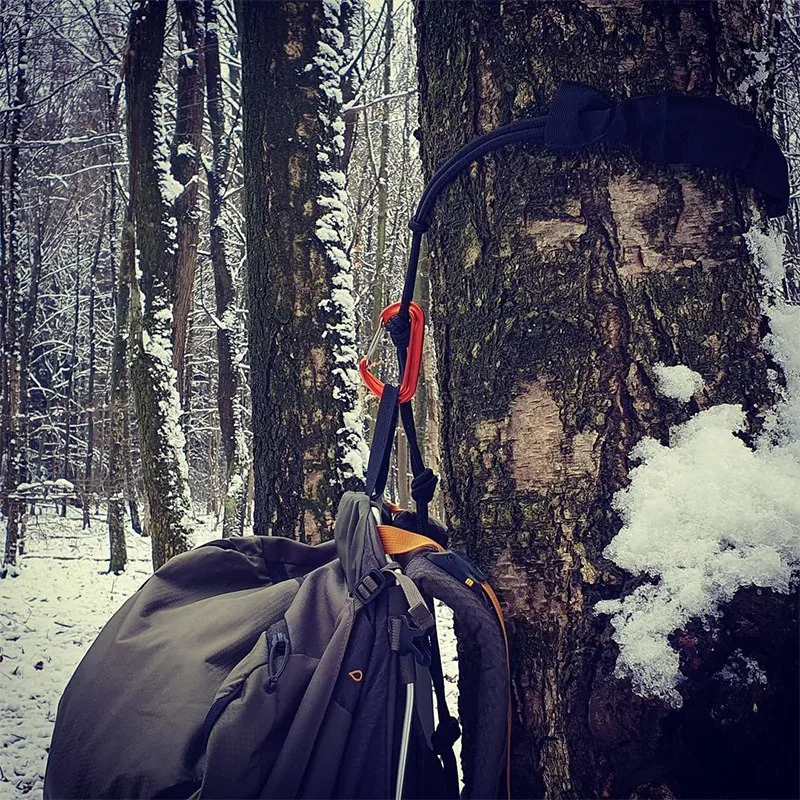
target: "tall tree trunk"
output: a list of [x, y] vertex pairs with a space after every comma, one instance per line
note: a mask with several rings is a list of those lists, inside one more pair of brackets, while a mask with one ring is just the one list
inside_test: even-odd
[[[601, 553], [620, 526], [610, 507], [613, 494], [627, 484], [632, 446], [645, 435], [666, 442], [670, 426], [713, 404], [743, 405], [754, 428], [772, 399], [760, 333], [762, 323], [757, 271], [741, 234], [761, 218], [752, 192], [724, 173], [646, 163], [631, 154], [599, 152], [561, 157], [519, 146], [490, 155], [456, 181], [441, 199], [431, 230], [431, 283], [442, 408], [442, 449], [447, 511], [458, 541], [487, 568], [500, 592], [511, 638], [514, 706], [512, 783], [514, 797], [785, 797], [797, 793], [797, 601], [768, 591], [741, 590], [709, 633], [699, 625], [680, 634], [683, 708], [633, 695], [630, 682], [614, 677], [615, 651], [607, 619], [594, 614], [594, 604], [633, 587]], [[751, 54], [769, 53], [773, 32], [772, 3], [618, 2], [496, 3], [419, 1], [417, 8], [422, 153], [427, 175], [469, 139], [510, 121], [544, 112], [562, 79], [583, 80], [619, 98], [652, 93], [716, 94], [757, 113], [766, 130], [771, 80], [754, 80], [760, 61]], [[657, 395], [652, 365], [684, 363], [704, 376], [708, 388], [686, 407]], [[718, 672], [736, 650], [757, 658], [768, 680], [724, 685]], [[472, 694], [463, 687], [461, 708], [467, 747], [476, 721]], [[478, 668], [471, 653], [461, 652], [462, 680], [469, 686]]]
[[18, 30], [14, 104], [8, 128], [8, 148], [3, 170], [4, 216], [4, 262], [0, 267], [3, 274], [2, 333], [1, 367], [3, 372], [2, 387], [2, 466], [2, 511], [7, 526], [3, 558], [0, 568], [0, 577], [17, 574], [17, 559], [23, 548], [24, 532], [24, 503], [15, 494], [21, 479], [24, 443], [22, 433], [21, 408], [21, 363], [23, 358], [20, 331], [20, 254], [22, 238], [20, 196], [20, 152], [19, 143], [25, 108], [28, 101], [27, 67], [28, 47], [32, 17], [31, 2], [26, 0], [22, 20]]
[[[75, 292], [73, 308], [73, 322], [70, 340], [70, 354], [67, 369], [67, 385], [64, 403], [64, 447], [63, 452], [62, 475], [66, 480], [74, 483], [76, 472], [72, 463], [72, 455], [73, 419], [75, 374], [77, 366], [77, 342], [80, 317], [81, 279], [81, 231], [76, 219], [75, 268]], [[67, 517], [67, 493], [65, 492], [61, 505], [61, 517]]]
[[[109, 571], [118, 574], [123, 571], [127, 563], [127, 550], [125, 534], [125, 497], [126, 493], [125, 444], [126, 434], [125, 415], [129, 402], [128, 356], [130, 287], [133, 276], [135, 259], [135, 236], [132, 204], [129, 199], [126, 204], [120, 249], [121, 257], [114, 288], [114, 334], [111, 365], [109, 411], [110, 422], [109, 434], [107, 514], [109, 534]], [[109, 179], [111, 198], [109, 233], [111, 258], [115, 258], [116, 226], [116, 177], [112, 172]]]
[[245, 194], [250, 312], [250, 347], [255, 476], [255, 530], [316, 542], [330, 535], [336, 506], [343, 490], [361, 485], [366, 457], [361, 418], [357, 405], [357, 361], [351, 267], [344, 245], [346, 211], [343, 173], [339, 170], [344, 144], [344, 124], [341, 118], [341, 72], [347, 61], [342, 30], [350, 11], [349, 3], [238, 2], [236, 6], [242, 49]]
[[136, 244], [140, 279], [132, 283], [130, 314], [132, 345], [131, 379], [135, 398], [145, 490], [149, 511], [149, 532], [151, 536], [154, 568], [158, 568], [170, 558], [192, 547], [193, 529], [184, 436], [180, 423], [180, 401], [172, 359], [172, 292], [176, 254], [176, 222], [173, 203], [184, 187], [177, 186], [165, 162], [168, 145], [164, 137], [160, 116], [163, 87], [159, 85], [166, 18], [166, 4], [147, 0], [132, 11], [125, 67], [130, 193], [134, 211]]
[[202, 0], [175, 0], [178, 14], [180, 52], [178, 63], [176, 127], [171, 161], [173, 174], [183, 188], [175, 203], [175, 214], [177, 221], [177, 245], [173, 295], [173, 366], [177, 374], [177, 385], [183, 403], [186, 393], [185, 360], [193, 298], [199, 236], [198, 183], [204, 112], [204, 28], [201, 20]]
[[227, 255], [226, 231], [222, 218], [226, 180], [231, 155], [229, 141], [226, 137], [223, 88], [219, 48], [217, 0], [205, 0], [207, 108], [212, 138], [212, 165], [208, 172], [211, 254], [214, 277], [217, 324], [216, 334], [218, 363], [217, 403], [220, 421], [221, 437], [226, 466], [225, 498], [223, 504], [223, 537], [241, 535], [244, 527], [246, 499], [250, 462], [242, 410], [237, 398], [241, 382], [240, 365], [245, 356], [246, 345], [237, 313], [236, 291]]
[[98, 235], [89, 274], [88, 323], [89, 353], [86, 419], [87, 423], [87, 446], [82, 493], [83, 529], [90, 527], [90, 497], [93, 491], [94, 431], [95, 409], [96, 346], [95, 309], [97, 275], [103, 239], [105, 235], [106, 195], [104, 195], [103, 208]]

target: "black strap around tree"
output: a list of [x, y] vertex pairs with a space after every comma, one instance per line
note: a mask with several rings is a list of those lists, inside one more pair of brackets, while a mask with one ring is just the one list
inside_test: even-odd
[[[401, 380], [404, 371], [410, 325], [408, 308], [413, 298], [423, 235], [427, 231], [436, 201], [444, 189], [473, 162], [489, 152], [515, 143], [540, 144], [557, 153], [603, 146], [633, 149], [646, 159], [661, 164], [679, 164], [733, 170], [747, 183], [763, 193], [769, 217], [786, 214], [789, 200], [788, 165], [772, 135], [761, 131], [754, 116], [719, 97], [698, 97], [686, 95], [651, 95], [615, 102], [594, 88], [566, 80], [560, 87], [548, 115], [516, 121], [479, 137], [458, 151], [435, 172], [423, 191], [415, 213], [408, 225], [413, 234], [399, 313], [387, 325], [398, 353]], [[408, 436], [415, 480], [424, 472], [410, 407], [400, 413]], [[379, 448], [375, 460], [386, 464], [381, 481], [376, 473], [367, 481], [369, 494], [379, 487], [379, 494], [385, 489], [389, 457], [384, 439], [376, 435], [372, 449]], [[426, 489], [420, 493], [424, 507], [422, 517], [427, 519]], [[382, 426], [389, 425], [388, 408]], [[393, 434], [396, 424], [396, 414], [391, 429]]]
[[[789, 200], [788, 164], [773, 137], [760, 131], [755, 117], [720, 98], [677, 95], [652, 95], [615, 102], [593, 88], [574, 82], [563, 82], [547, 115], [515, 122], [479, 137], [456, 153], [436, 171], [423, 192], [416, 211], [408, 225], [413, 234], [399, 313], [387, 325], [398, 354], [400, 383], [405, 369], [410, 327], [409, 306], [413, 298], [422, 237], [428, 228], [435, 202], [444, 189], [475, 160], [492, 151], [514, 143], [542, 144], [555, 153], [581, 150], [602, 145], [636, 150], [646, 159], [659, 164], [687, 164], [735, 171], [744, 181], [764, 194], [769, 217], [785, 215]], [[399, 388], [386, 384], [379, 406], [367, 473], [366, 490], [371, 497], [381, 496], [385, 489], [399, 410], [408, 441], [413, 475], [412, 494], [417, 506], [417, 530], [424, 535], [428, 532], [428, 508], [438, 479], [424, 464], [417, 439], [411, 403], [398, 404]], [[459, 735], [458, 724], [447, 708], [438, 642], [434, 636], [431, 674], [441, 718], [434, 735], [433, 747], [443, 760], [448, 790], [458, 796], [457, 773], [452, 746]]]

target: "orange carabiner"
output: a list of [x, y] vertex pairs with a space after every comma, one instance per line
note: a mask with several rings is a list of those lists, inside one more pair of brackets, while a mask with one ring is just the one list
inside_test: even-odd
[[[410, 327], [410, 336], [403, 378], [399, 392], [398, 403], [408, 403], [414, 395], [417, 387], [422, 358], [425, 320], [422, 308], [416, 303], [412, 301], [409, 305]], [[380, 324], [373, 339], [366, 357], [361, 359], [359, 363], [359, 372], [367, 388], [377, 397], [382, 397], [385, 384], [368, 370], [372, 365], [370, 358], [381, 333], [385, 328], [390, 319], [399, 313], [400, 302], [388, 306], [381, 312], [379, 320]]]

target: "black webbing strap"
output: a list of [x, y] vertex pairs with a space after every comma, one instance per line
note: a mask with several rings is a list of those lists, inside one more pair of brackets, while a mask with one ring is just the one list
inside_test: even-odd
[[748, 184], [764, 193], [768, 216], [781, 216], [787, 212], [789, 199], [788, 165], [775, 139], [768, 133], [762, 133], [755, 116], [718, 97], [701, 97], [685, 95], [650, 95], [614, 102], [596, 89], [576, 82], [563, 82], [546, 118], [544, 145], [555, 152], [575, 151], [601, 145], [633, 148], [647, 160], [661, 164], [684, 164], [736, 171]]
[[398, 401], [399, 387], [386, 383], [378, 410], [367, 470], [365, 492], [372, 498], [380, 497], [384, 492], [387, 481], [390, 463], [390, 459], [398, 417]]
[[[438, 632], [435, 627], [431, 640], [431, 664], [429, 669], [437, 703], [438, 717], [438, 724], [431, 737], [431, 742], [434, 752], [441, 757], [444, 770], [446, 797], [458, 798], [460, 793], [456, 758], [453, 747], [460, 735], [460, 727], [457, 719], [451, 715], [447, 704], [441, 655], [438, 639]], [[434, 605], [433, 601], [429, 599], [429, 605], [435, 621]]]
[[754, 116], [720, 98], [683, 95], [651, 95], [615, 102], [594, 88], [575, 82], [562, 82], [548, 115], [514, 122], [479, 137], [456, 153], [436, 171], [424, 190], [409, 226], [413, 233], [400, 313], [404, 317], [413, 297], [422, 236], [427, 231], [435, 202], [447, 185], [474, 161], [492, 151], [514, 143], [542, 144], [554, 152], [575, 151], [597, 146], [626, 147], [639, 151], [645, 159], [662, 164], [683, 164], [732, 170], [765, 195], [768, 216], [781, 216], [787, 212], [789, 199], [788, 164], [773, 136], [761, 131]]

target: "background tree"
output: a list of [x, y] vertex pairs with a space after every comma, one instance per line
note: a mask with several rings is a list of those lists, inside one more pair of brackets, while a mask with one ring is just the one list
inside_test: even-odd
[[237, 290], [228, 252], [228, 233], [225, 223], [225, 191], [230, 182], [229, 172], [234, 151], [230, 134], [226, 129], [225, 105], [220, 48], [219, 14], [217, 0], [205, 0], [205, 62], [208, 116], [212, 142], [212, 154], [207, 174], [209, 200], [210, 254], [213, 267], [217, 332], [216, 337], [218, 365], [217, 404], [226, 469], [226, 484], [223, 520], [223, 536], [241, 535], [244, 528], [247, 487], [250, 468], [249, 450], [245, 430], [246, 423], [239, 396], [246, 377], [241, 371], [246, 352], [245, 337], [241, 334], [242, 323], [236, 304]]
[[[646, 435], [667, 444], [671, 428], [699, 411], [725, 402], [745, 408], [752, 443], [774, 398], [768, 375], [770, 356], [760, 345], [764, 325], [757, 273], [745, 234], [763, 221], [757, 199], [727, 173], [655, 165], [623, 152], [559, 156], [518, 147], [493, 154], [457, 180], [441, 201], [431, 231], [430, 272], [442, 407], [441, 433], [447, 509], [458, 542], [489, 568], [493, 585], [500, 587], [512, 642], [514, 709], [513, 788], [517, 796], [789, 796], [797, 792], [797, 600], [771, 591], [743, 588], [712, 625], [690, 624], [673, 635], [687, 680], [670, 698], [680, 709], [632, 693], [630, 682], [613, 676], [616, 652], [607, 619], [594, 613], [595, 601], [618, 597], [638, 585], [601, 555], [620, 526], [610, 500], [629, 480], [632, 446]], [[471, 138], [515, 119], [544, 112], [563, 78], [587, 82], [618, 98], [665, 91], [718, 96], [755, 113], [768, 131], [776, 21], [774, 3], [455, 3], [420, 0], [417, 9], [422, 154], [426, 175]], [[685, 364], [702, 375], [706, 385], [687, 406], [658, 394], [654, 364]], [[726, 681], [738, 659], [754, 659], [765, 680]], [[476, 724], [469, 691], [462, 691], [461, 715], [469, 729]], [[462, 651], [463, 675], [468, 686], [477, 665]]]
[[352, 268], [345, 249], [346, 219], [345, 175], [339, 169], [344, 146], [345, 125], [341, 117], [342, 73], [347, 64], [346, 33], [349, 3], [241, 3], [236, 4], [242, 50], [245, 192], [249, 293], [251, 374], [255, 487], [254, 530], [318, 542], [332, 530], [333, 516], [343, 489], [357, 486], [363, 474], [366, 451], [357, 403], [356, 339]]
[[145, 489], [149, 508], [154, 565], [156, 569], [172, 556], [191, 547], [193, 531], [184, 435], [180, 425], [180, 403], [172, 360], [172, 291], [176, 259], [178, 228], [174, 213], [185, 187], [171, 173], [163, 118], [165, 86], [160, 82], [167, 5], [157, 2], [143, 2], [132, 11], [125, 67], [130, 198], [133, 205], [138, 269], [142, 277], [133, 284], [131, 294], [132, 384], [136, 405]]

